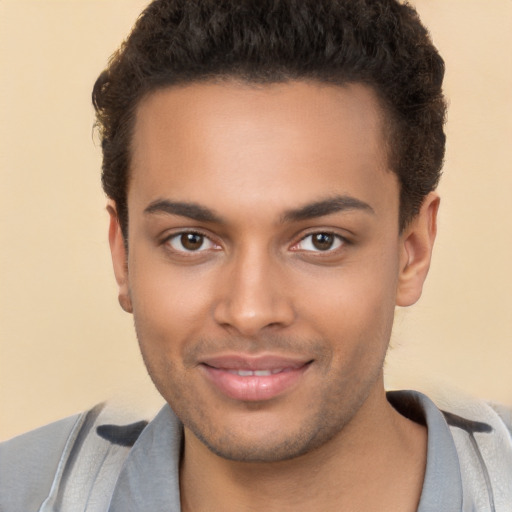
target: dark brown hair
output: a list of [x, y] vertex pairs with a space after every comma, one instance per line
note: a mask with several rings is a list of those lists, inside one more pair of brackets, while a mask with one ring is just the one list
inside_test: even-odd
[[127, 236], [128, 215], [126, 201], [130, 164], [130, 145], [136, 109], [142, 97], [156, 89], [173, 85], [230, 77], [248, 82], [271, 83], [292, 80], [303, 80], [335, 84], [358, 82], [370, 85], [377, 93], [386, 112], [389, 166], [398, 177], [401, 186], [399, 226], [402, 230], [418, 211], [425, 196], [437, 186], [444, 156], [445, 138], [443, 130], [446, 106], [442, 93], [444, 64], [414, 8], [394, 0], [154, 0], [142, 13], [129, 36], [94, 83], [93, 98], [103, 151], [102, 182], [106, 194], [115, 201], [123, 233]]

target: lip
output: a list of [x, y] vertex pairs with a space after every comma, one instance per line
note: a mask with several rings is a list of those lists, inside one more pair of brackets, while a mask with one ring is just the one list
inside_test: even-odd
[[213, 384], [216, 389], [229, 398], [240, 401], [263, 401], [272, 399], [296, 387], [309, 367], [312, 360], [285, 357], [274, 355], [255, 356], [235, 355], [226, 355], [208, 358], [199, 365], [209, 382]]

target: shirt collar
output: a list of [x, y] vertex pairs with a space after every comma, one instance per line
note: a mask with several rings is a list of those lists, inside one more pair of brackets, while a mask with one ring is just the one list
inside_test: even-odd
[[[179, 467], [183, 438], [183, 426], [167, 404], [142, 432], [126, 460], [116, 485], [109, 509], [110, 512], [133, 512], [143, 510], [166, 510], [174, 512], [180, 512]], [[428, 431], [427, 464], [423, 488], [417, 512], [460, 512], [462, 508], [462, 481], [456, 448], [448, 426], [442, 414], [430, 399], [421, 393], [412, 391], [388, 391], [388, 400], [400, 413], [409, 418], [426, 424]]]
[[129, 454], [118, 479], [108, 512], [131, 512], [147, 510], [166, 510], [172, 512], [180, 512], [179, 466], [183, 435], [183, 428], [181, 423], [167, 404], [148, 425], [141, 434]]
[[463, 495], [462, 480], [458, 456], [452, 435], [443, 415], [433, 402], [424, 394], [414, 391], [394, 391], [387, 393], [388, 400], [398, 412], [414, 421], [421, 422], [427, 426], [428, 433], [427, 452], [427, 464], [421, 497], [417, 512], [458, 512], [462, 511]]

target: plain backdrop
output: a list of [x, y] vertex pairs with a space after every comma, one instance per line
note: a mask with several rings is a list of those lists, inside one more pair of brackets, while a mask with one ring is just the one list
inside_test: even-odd
[[[128, 404], [152, 411], [161, 401], [152, 387], [141, 362], [130, 316], [120, 310], [108, 251], [105, 199], [100, 186], [100, 150], [93, 132], [93, 111], [89, 100], [93, 82], [146, 3], [141, 0], [0, 0], [0, 438], [5, 438], [84, 409], [113, 396]], [[450, 103], [447, 156], [440, 192], [442, 196], [438, 239], [430, 276], [421, 301], [412, 308], [397, 311], [396, 324], [386, 370], [387, 386], [394, 388], [460, 388], [473, 395], [512, 404], [512, 0], [418, 0], [414, 2], [447, 63], [446, 92]]]

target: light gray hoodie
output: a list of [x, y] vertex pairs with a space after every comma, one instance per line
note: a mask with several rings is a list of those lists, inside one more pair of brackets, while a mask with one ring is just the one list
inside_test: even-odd
[[[183, 432], [182, 425], [169, 407], [165, 405], [151, 422], [140, 421], [123, 424], [116, 409], [109, 406], [100, 405], [85, 413], [68, 418], [17, 437], [0, 445], [0, 512], [93, 512], [180, 511], [179, 480], [179, 463]], [[459, 397], [437, 401], [437, 405], [423, 394], [412, 391], [388, 391], [388, 400], [399, 412], [415, 421], [426, 424], [428, 431], [427, 467], [418, 512], [512, 512], [512, 415], [509, 410], [492, 407], [485, 402], [469, 400]]]

